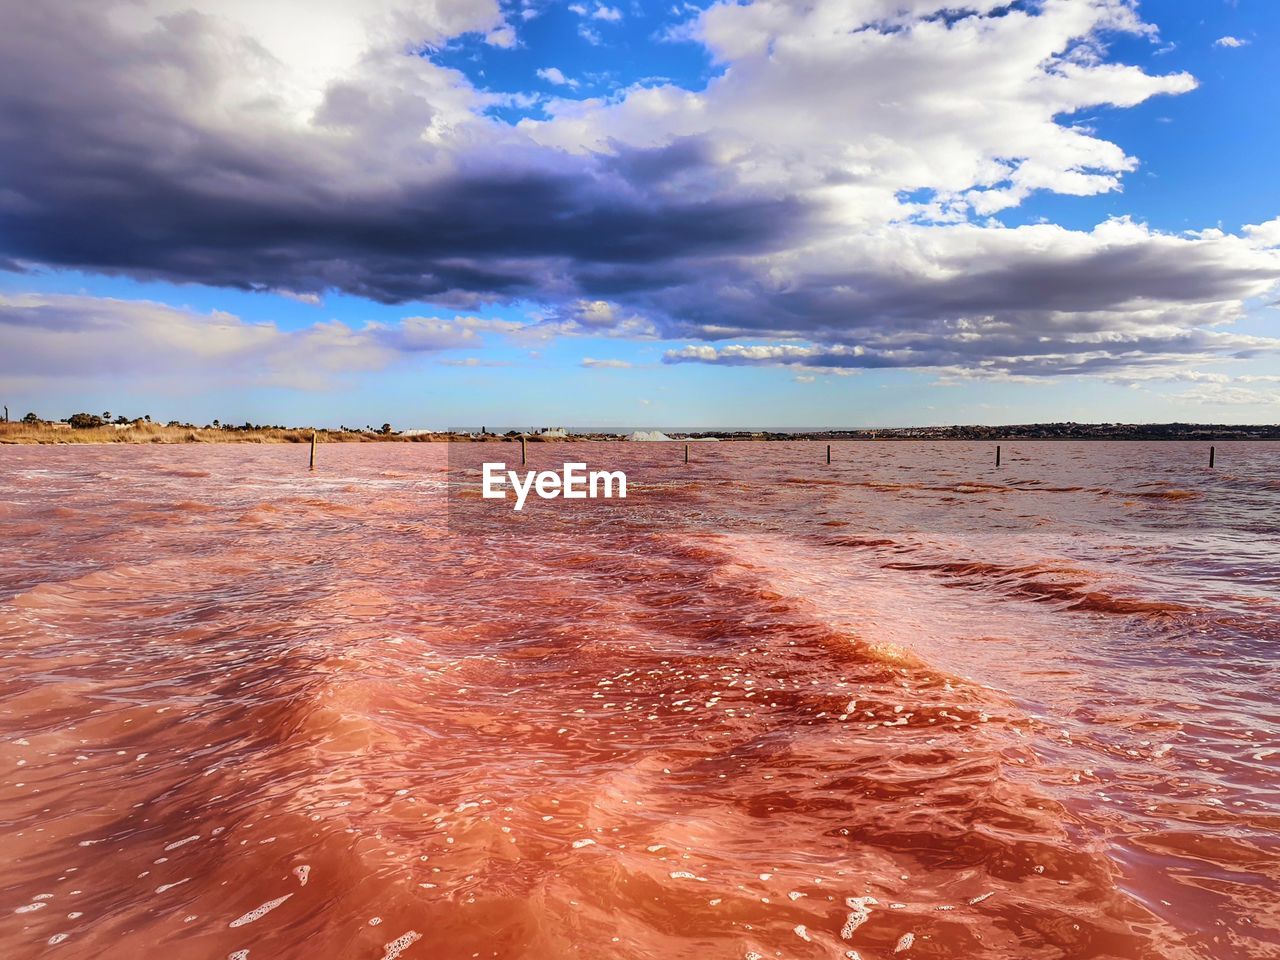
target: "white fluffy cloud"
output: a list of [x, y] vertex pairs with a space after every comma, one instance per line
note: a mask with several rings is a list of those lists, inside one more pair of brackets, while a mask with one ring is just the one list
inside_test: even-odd
[[[938, 0], [831, 0], [803, 4], [774, 0], [758, 0], [753, 4], [718, 3], [702, 14], [691, 30], [728, 69], [700, 93], [669, 84], [639, 88], [616, 100], [560, 101], [550, 121], [523, 123], [534, 138], [571, 150], [609, 150], [615, 144], [654, 148], [688, 137], [706, 137], [720, 166], [733, 171], [734, 179], [769, 190], [802, 190], [822, 201], [830, 218], [842, 227], [875, 224], [908, 214], [988, 214], [1017, 203], [1037, 189], [1085, 196], [1118, 188], [1120, 176], [1137, 165], [1120, 147], [1060, 118], [1075, 111], [1102, 106], [1130, 107], [1157, 95], [1184, 93], [1196, 86], [1189, 74], [1153, 76], [1136, 67], [1104, 62], [1096, 38], [1103, 31], [1149, 32], [1124, 0], [1047, 0], [1039, 14], [1014, 10], [995, 0], [974, 4], [971, 16], [947, 18]], [[926, 206], [905, 205], [895, 198], [900, 191], [933, 191]]]
[[546, 68], [541, 68], [536, 70], [536, 75], [540, 78], [555, 85], [575, 88], [579, 86], [579, 81], [567, 77], [559, 68], [553, 66]]
[[1272, 220], [1256, 225], [1247, 225], [1243, 228], [1245, 234], [1253, 245], [1263, 249], [1276, 248], [1280, 247], [1280, 216]]
[[[239, 56], [250, 69], [235, 74], [223, 68], [214, 79], [220, 84], [234, 83], [247, 94], [288, 101], [301, 119], [320, 106], [330, 90], [412, 50], [441, 45], [462, 33], [479, 33], [496, 46], [508, 46], [516, 39], [496, 0], [361, 0], [357, 4], [346, 0], [220, 0], [134, 0], [122, 2], [107, 1], [93, 5], [105, 11], [111, 24], [126, 35], [160, 38], [156, 27], [169, 21], [175, 28], [222, 43], [241, 37], [242, 49], [229, 48], [228, 56]], [[62, 3], [72, 16], [80, 0]]]

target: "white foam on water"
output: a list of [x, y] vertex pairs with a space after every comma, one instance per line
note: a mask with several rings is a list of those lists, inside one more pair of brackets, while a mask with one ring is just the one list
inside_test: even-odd
[[250, 952], [249, 949], [241, 949], [229, 954], [227, 960], [247, 960]]
[[256, 921], [282, 904], [294, 895], [290, 893], [273, 900], [268, 901], [229, 923], [229, 927], [236, 928]]
[[310, 866], [304, 864], [294, 868], [292, 872], [298, 879], [300, 886], [306, 886], [309, 878]]
[[915, 938], [913, 932], [906, 932], [899, 940], [894, 950], [895, 953], [906, 951], [912, 947]]
[[171, 883], [163, 884], [157, 887], [155, 891], [157, 893], [163, 893], [173, 888], [189, 881], [190, 877]]
[[56, 945], [66, 940], [69, 935], [65, 933], [60, 933], [52, 935], [48, 938], [47, 943], [50, 945]]
[[794, 932], [798, 937], [806, 942], [812, 942], [812, 938], [809, 934], [805, 925], [801, 924], [794, 927]]
[[971, 905], [977, 904], [984, 901], [994, 895], [994, 891], [988, 892], [971, 899], [967, 902]]
[[584, 839], [577, 840], [572, 843], [572, 848], [579, 849], [597, 843], [592, 839], [586, 838]]
[[15, 909], [13, 913], [22, 914], [33, 912], [47, 906], [47, 903], [43, 901], [38, 901], [25, 905]]
[[384, 946], [385, 953], [382, 960], [395, 960], [409, 947], [420, 939], [422, 935], [416, 931], [411, 930], [402, 935]]
[[850, 939], [854, 933], [870, 916], [870, 905], [879, 903], [874, 897], [846, 898], [846, 904], [851, 911], [841, 931], [841, 937], [846, 940]]

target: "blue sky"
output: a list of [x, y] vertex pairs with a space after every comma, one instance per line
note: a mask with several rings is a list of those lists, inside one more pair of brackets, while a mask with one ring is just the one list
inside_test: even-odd
[[[693, 12], [708, 4], [654, 4], [546, 3], [530, 8], [539, 12], [528, 20], [512, 17], [520, 26], [520, 45], [507, 48], [491, 45], [476, 33], [457, 38], [440, 48], [426, 51], [424, 55], [464, 73], [479, 87], [516, 96], [536, 92], [546, 95], [580, 97], [609, 96], [636, 84], [671, 81], [689, 89], [700, 89], [721, 70], [700, 43], [674, 40]], [[523, 117], [545, 115], [537, 105], [514, 104], [493, 109], [494, 114], [512, 122]]]
[[[949, 27], [921, 0], [912, 15], [880, 17], [874, 0], [799, 15], [785, 3], [673, 5], [576, 3], [472, 4], [451, 20], [408, 22], [391, 0], [359, 24], [339, 5], [315, 16], [316, 43], [302, 43], [246, 7], [155, 0], [153, 22], [33, 14], [11, 31], [26, 51], [69, 47], [65, 64], [24, 52], [0, 78], [57, 94], [31, 102], [0, 81], [0, 183], [0, 266], [0, 333], [9, 343], [0, 381], [11, 414], [110, 410], [167, 419], [414, 426], [850, 426], [1050, 420], [1280, 421], [1276, 280], [1280, 280], [1280, 127], [1280, 5], [1263, 1], [1074, 0], [1092, 19], [1037, 2], [979, 11]], [[141, 39], [206, 80], [142, 105], [120, 98], [120, 127], [106, 134], [96, 117], [147, 70]], [[218, 36], [254, 41], [276, 61], [223, 62]], [[75, 44], [97, 36], [110, 56], [73, 60]], [[178, 33], [160, 18], [195, 11], [194, 28]], [[1055, 51], [1043, 64], [1018, 56], [1037, 42]], [[902, 69], [871, 96], [866, 78]], [[974, 66], [1008, 55], [1006, 72]], [[966, 47], [993, 44], [969, 65]], [[169, 132], [148, 122], [171, 111]]]
[[[1152, 71], [1186, 70], [1201, 84], [1189, 94], [1155, 99], [1132, 108], [1091, 110], [1081, 119], [1141, 160], [1141, 170], [1125, 179], [1122, 191], [1086, 198], [1040, 196], [1001, 218], [1012, 224], [1044, 216], [1069, 226], [1085, 228], [1108, 216], [1130, 214], [1171, 232], [1219, 225], [1229, 230], [1270, 217], [1280, 206], [1280, 182], [1270, 174], [1280, 153], [1280, 128], [1270, 119], [1280, 112], [1280, 62], [1274, 52], [1280, 33], [1280, 6], [1256, 1], [1192, 3], [1186, 0], [1147, 0], [1140, 7], [1145, 19], [1160, 28], [1159, 41], [1120, 36], [1112, 41], [1116, 59], [1148, 66]], [[1217, 44], [1225, 36], [1243, 40], [1246, 45], [1232, 48]]]

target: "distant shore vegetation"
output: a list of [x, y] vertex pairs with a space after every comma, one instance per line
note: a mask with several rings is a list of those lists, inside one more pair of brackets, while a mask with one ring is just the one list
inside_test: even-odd
[[388, 422], [379, 426], [326, 428], [298, 427], [247, 422], [240, 424], [224, 423], [216, 419], [204, 425], [174, 420], [162, 424], [148, 416], [130, 417], [105, 411], [101, 414], [78, 412], [59, 420], [46, 419], [31, 411], [17, 420], [0, 420], [0, 443], [23, 444], [124, 443], [309, 443], [313, 435], [324, 441], [366, 442], [392, 440], [421, 440], [444, 439], [446, 435], [422, 433], [405, 436], [394, 431]]
[[[15, 420], [0, 418], [0, 444], [169, 443], [309, 443], [314, 435], [319, 442], [486, 442], [525, 439], [532, 442], [559, 442], [649, 439], [639, 433], [599, 431], [568, 431], [563, 428], [493, 431], [483, 427], [476, 430], [396, 430], [392, 424], [328, 427], [212, 422], [203, 425], [175, 420], [160, 423], [147, 415], [130, 417], [105, 411], [101, 413], [78, 412], [58, 420], [49, 420], [32, 411]], [[705, 439], [756, 441], [975, 440], [1280, 440], [1280, 425], [1248, 425], [1183, 423], [1145, 424], [1059, 422], [1000, 426], [976, 425], [779, 431], [715, 430], [662, 433], [662, 439], [677, 441]]]

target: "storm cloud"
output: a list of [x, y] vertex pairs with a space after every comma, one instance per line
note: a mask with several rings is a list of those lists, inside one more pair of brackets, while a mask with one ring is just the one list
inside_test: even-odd
[[[677, 142], [663, 149], [625, 148], [610, 156], [574, 155], [529, 144], [475, 112], [487, 99], [457, 94], [468, 86], [460, 75], [398, 50], [329, 85], [313, 113], [302, 119], [268, 89], [242, 89], [245, 69], [265, 74], [284, 67], [218, 16], [173, 14], [132, 33], [111, 26], [107, 5], [73, 3], [15, 8], [0, 44], [0, 250], [17, 260], [173, 281], [307, 293], [335, 289], [385, 302], [432, 299], [451, 304], [539, 296], [580, 288], [579, 276], [600, 276], [602, 289], [618, 292], [647, 282], [643, 268], [669, 261], [767, 251], [798, 230], [804, 206], [796, 197], [755, 191], [673, 194], [650, 189], [653, 179], [711, 163], [695, 142]], [[450, 137], [427, 137], [436, 123], [449, 127]]]

